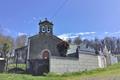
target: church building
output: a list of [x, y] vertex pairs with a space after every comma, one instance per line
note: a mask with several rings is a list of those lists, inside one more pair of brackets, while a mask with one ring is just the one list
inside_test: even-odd
[[27, 58], [29, 65], [28, 67], [33, 70], [33, 68], [37, 68], [35, 69], [38, 70], [36, 69], [40, 67], [38, 65], [42, 63], [43, 65], [44, 63], [48, 65], [48, 69], [49, 67], [49, 60], [50, 56], [60, 56], [60, 54], [57, 48], [57, 44], [63, 41], [64, 40], [62, 40], [54, 35], [53, 34], [53, 23], [49, 21], [46, 19], [44, 21], [40, 21], [39, 24], [39, 33], [36, 35], [32, 36], [28, 38], [28, 51]]
[[31, 37], [29, 37], [28, 42], [28, 59], [40, 59], [49, 58], [49, 55], [55, 56], [59, 56], [60, 55], [57, 49], [57, 44], [62, 41], [62, 40], [57, 37], [54, 35], [53, 34], [53, 23], [48, 21], [46, 18], [45, 21], [40, 21], [39, 24], [39, 33], [38, 34]]

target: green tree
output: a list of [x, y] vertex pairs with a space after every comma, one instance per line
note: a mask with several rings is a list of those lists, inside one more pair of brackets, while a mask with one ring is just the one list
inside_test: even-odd
[[4, 42], [2, 51], [6, 62], [5, 69], [6, 70], [7, 70], [8, 62], [8, 57], [9, 59], [8, 55], [9, 51], [9, 46], [6, 42], [5, 44]]

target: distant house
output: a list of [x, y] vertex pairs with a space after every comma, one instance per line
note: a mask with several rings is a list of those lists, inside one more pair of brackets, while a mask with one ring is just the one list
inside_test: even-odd
[[14, 57], [15, 55], [15, 61], [16, 59], [18, 63], [25, 63], [27, 61], [27, 57], [28, 47], [26, 46], [23, 47], [15, 49], [15, 53]]

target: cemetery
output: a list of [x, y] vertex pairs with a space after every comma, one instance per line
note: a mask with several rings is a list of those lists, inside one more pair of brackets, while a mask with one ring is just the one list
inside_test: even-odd
[[[77, 45], [73, 44], [69, 44], [65, 41], [59, 38], [53, 34], [53, 23], [47, 20], [47, 17], [44, 21], [40, 21], [39, 24], [39, 30], [38, 34], [29, 37], [28, 40], [27, 45], [20, 48], [15, 49], [15, 58], [14, 56], [15, 62], [13, 63], [9, 61], [8, 60], [9, 64], [6, 64], [6, 60], [4, 58], [0, 58], [0, 72], [4, 72], [5, 68], [5, 65], [9, 65], [9, 67], [8, 69], [6, 68], [8, 72], [17, 73], [26, 73], [34, 75], [42, 75], [45, 73], [58, 73], [62, 74], [70, 72], [74, 72], [85, 71], [93, 70], [99, 68], [104, 68], [112, 64], [118, 63], [120, 59], [119, 60], [120, 56], [119, 54], [111, 54], [107, 47], [105, 46], [102, 52], [100, 51], [99, 50], [99, 54], [96, 54], [95, 50], [89, 47], [84, 47], [87, 45], [81, 44]], [[18, 66], [20, 65], [21, 67]]]

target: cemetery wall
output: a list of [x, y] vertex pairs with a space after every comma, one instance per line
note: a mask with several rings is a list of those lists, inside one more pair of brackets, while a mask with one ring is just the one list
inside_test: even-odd
[[87, 70], [95, 69], [99, 67], [98, 62], [98, 56], [91, 54], [79, 54], [79, 60], [78, 58], [68, 57], [61, 57], [51, 56], [50, 61], [50, 72], [60, 73], [71, 72], [75, 72]]

